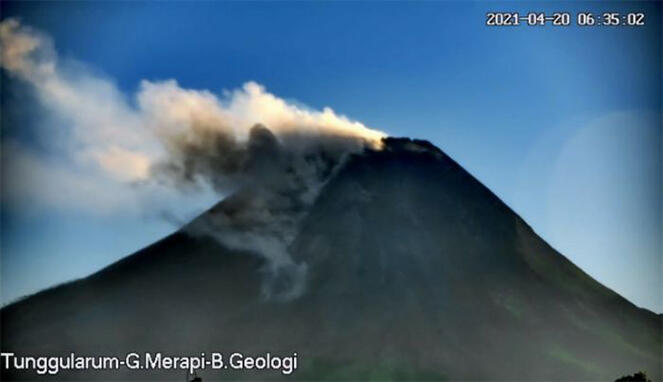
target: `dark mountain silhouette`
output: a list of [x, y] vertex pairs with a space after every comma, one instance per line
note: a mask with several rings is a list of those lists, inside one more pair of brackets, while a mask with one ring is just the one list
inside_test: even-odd
[[[29, 354], [123, 355], [128, 352], [158, 351], [170, 354], [198, 354], [203, 351], [286, 354], [299, 353], [299, 369], [287, 378], [276, 372], [199, 371], [202, 380], [257, 378], [321, 379], [496, 380], [610, 380], [643, 369], [652, 380], [661, 380], [662, 317], [637, 307], [591, 278], [543, 241], [521, 218], [443, 152], [425, 141], [386, 138], [384, 149], [351, 156], [345, 165], [324, 188], [302, 222], [288, 249], [296, 263], [307, 264], [305, 288], [299, 297], [288, 300], [263, 298], [267, 264], [262, 256], [227, 248], [210, 238], [178, 232], [86, 278], [38, 293], [2, 309], [2, 351]], [[123, 371], [116, 372], [63, 372], [54, 379], [182, 379], [185, 373], [178, 371]], [[3, 379], [35, 379], [35, 374], [3, 370]], [[236, 209], [236, 198], [227, 199], [206, 213]]]

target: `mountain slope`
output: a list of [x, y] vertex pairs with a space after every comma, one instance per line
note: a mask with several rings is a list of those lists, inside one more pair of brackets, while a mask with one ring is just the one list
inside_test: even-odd
[[[291, 378], [312, 379], [412, 379], [607, 380], [642, 369], [655, 379], [661, 379], [661, 316], [640, 309], [592, 279], [549, 246], [491, 192], [438, 149], [426, 142], [387, 138], [383, 150], [354, 155], [322, 191], [299, 228], [288, 250], [296, 262], [307, 266], [304, 294], [289, 301], [265, 299], [261, 293], [267, 268], [263, 256], [230, 249], [209, 238], [178, 232], [87, 278], [34, 295], [2, 309], [2, 350], [25, 354], [118, 354], [147, 351], [181, 354], [208, 351], [286, 354], [299, 353], [300, 367]], [[179, 371], [145, 372], [65, 372], [56, 379], [160, 378], [181, 379]], [[205, 370], [204, 379], [221, 377], [244, 378], [280, 378], [277, 372], [221, 374]], [[3, 370], [3, 379], [35, 376]], [[207, 214], [223, 209], [232, 201], [225, 200]]]

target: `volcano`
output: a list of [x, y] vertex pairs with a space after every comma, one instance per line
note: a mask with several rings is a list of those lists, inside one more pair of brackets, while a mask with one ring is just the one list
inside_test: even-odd
[[[293, 277], [273, 277], [266, 257], [226, 245], [206, 235], [194, 235], [185, 228], [85, 278], [38, 293], [2, 308], [2, 351], [23, 355], [119, 355], [148, 352], [178, 355], [206, 352], [298, 355], [298, 369], [288, 376], [273, 370], [198, 370], [203, 380], [232, 379], [361, 380], [367, 379], [448, 380], [611, 380], [641, 370], [654, 380], [662, 379], [662, 316], [637, 307], [590, 277], [550, 246], [495, 195], [439, 149], [425, 141], [385, 137], [383, 147], [351, 155], [323, 188], [304, 216], [287, 248], [293, 263], [305, 270], [299, 292], [286, 298], [269, 298], [264, 288], [292, 289]], [[183, 380], [183, 370], [64, 370], [56, 375], [38, 375], [31, 371], [3, 368], [2, 380], [22, 379]], [[243, 212], [242, 195], [225, 199], [198, 218]]]

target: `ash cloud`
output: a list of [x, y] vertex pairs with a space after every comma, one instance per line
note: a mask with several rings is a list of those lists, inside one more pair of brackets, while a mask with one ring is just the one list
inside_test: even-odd
[[[0, 21], [1, 66], [9, 75], [19, 79], [33, 89], [41, 106], [55, 114], [60, 122], [45, 119], [40, 127], [46, 136], [64, 136], [55, 145], [61, 159], [60, 163], [53, 165], [34, 151], [16, 142], [9, 142], [24, 166], [39, 168], [42, 174], [50, 173], [49, 167], [57, 166], [57, 172], [65, 175], [52, 180], [51, 191], [60, 187], [59, 193], [70, 195], [68, 208], [72, 208], [78, 199], [87, 201], [83, 208], [98, 210], [125, 208], [128, 203], [141, 204], [141, 200], [159, 200], [163, 205], [157, 207], [161, 215], [182, 196], [190, 198], [211, 193], [225, 199], [211, 210], [183, 227], [190, 234], [212, 236], [227, 247], [251, 251], [267, 258], [265, 294], [272, 297], [293, 298], [302, 292], [306, 266], [294, 263], [287, 250], [307, 209], [314, 201], [319, 191], [339, 167], [348, 153], [359, 152], [366, 147], [379, 148], [384, 134], [337, 114], [329, 108], [319, 111], [292, 104], [266, 91], [264, 87], [252, 81], [219, 96], [209, 91], [182, 88], [175, 80], [155, 81], [142, 80], [136, 94], [126, 96], [116, 87], [111, 79], [95, 74], [80, 63], [60, 60], [49, 37], [22, 24], [16, 18]], [[36, 178], [35, 184], [7, 187], [5, 199], [22, 200], [26, 199], [50, 200]], [[84, 192], [75, 186], [80, 183], [99, 185], [97, 193], [75, 196]]]

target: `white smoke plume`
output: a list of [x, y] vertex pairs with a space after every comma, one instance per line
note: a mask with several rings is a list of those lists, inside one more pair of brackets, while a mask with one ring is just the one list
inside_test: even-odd
[[[9, 75], [21, 80], [33, 89], [41, 105], [65, 123], [43, 122], [46, 132], [64, 159], [56, 166], [14, 142], [4, 144], [16, 158], [20, 158], [21, 171], [33, 172], [33, 176], [56, 173], [59, 181], [70, 179], [77, 180], [57, 191], [61, 194], [73, 194], [67, 201], [75, 205], [81, 186], [100, 191], [86, 194], [83, 200], [94, 208], [93, 199], [112, 206], [126, 203], [137, 188], [158, 192], [193, 194], [211, 190], [221, 196], [232, 195], [208, 213], [184, 227], [191, 233], [210, 235], [229, 247], [256, 252], [268, 258], [275, 284], [292, 285], [282, 288], [288, 296], [296, 295], [301, 286], [290, 279], [303, 273], [305, 268], [292, 263], [287, 249], [306, 210], [348, 153], [359, 152], [365, 148], [379, 148], [384, 134], [337, 114], [329, 108], [318, 111], [294, 105], [267, 92], [264, 87], [254, 82], [220, 96], [205, 90], [184, 89], [174, 80], [153, 82], [143, 79], [136, 94], [129, 96], [122, 93], [111, 80], [86, 69], [83, 64], [60, 61], [49, 37], [24, 25], [17, 18], [0, 21], [0, 65]], [[11, 179], [15, 185], [4, 183], [8, 197], [20, 198], [34, 191], [18, 179]], [[283, 277], [277, 276], [282, 269], [297, 269]]]

